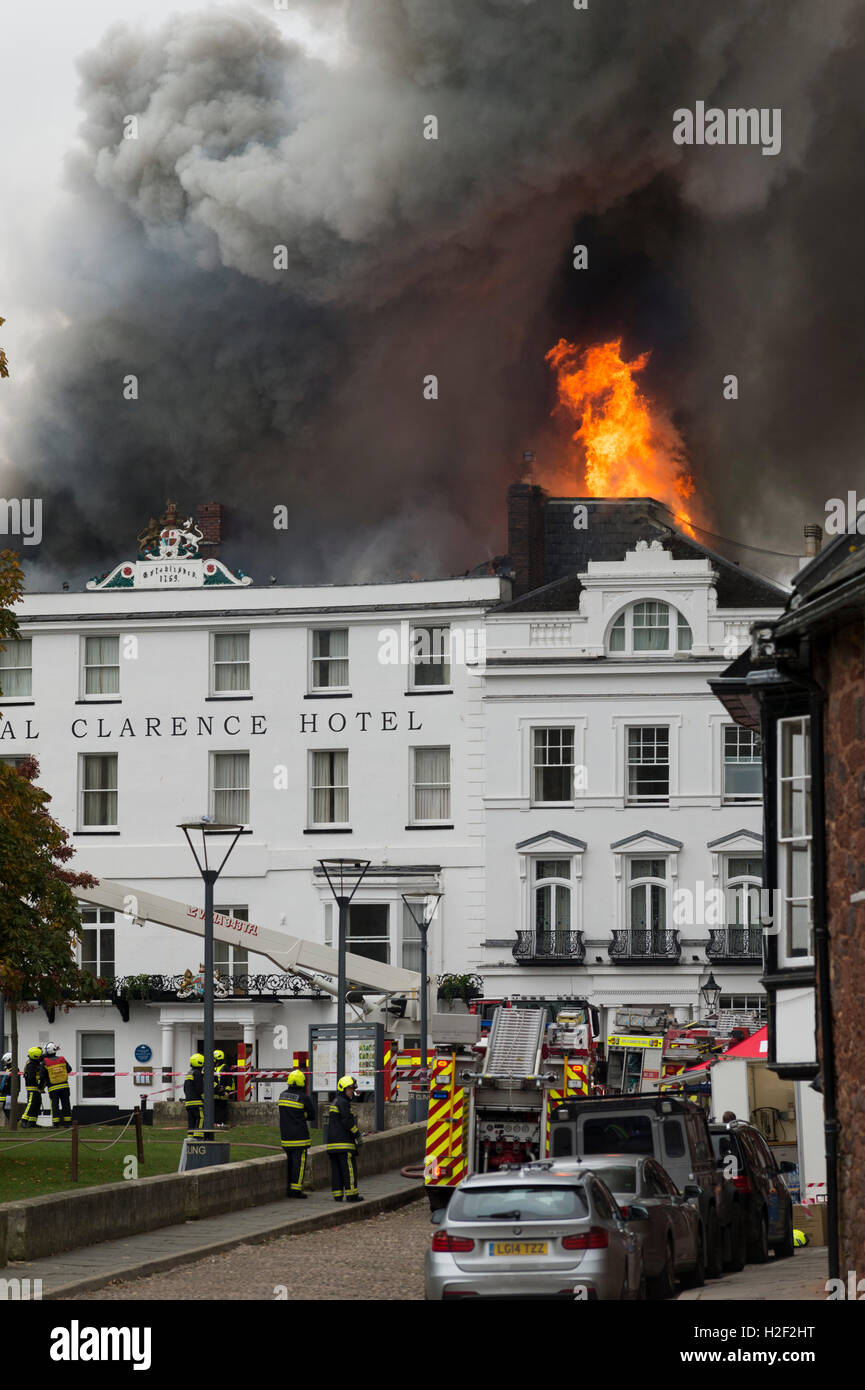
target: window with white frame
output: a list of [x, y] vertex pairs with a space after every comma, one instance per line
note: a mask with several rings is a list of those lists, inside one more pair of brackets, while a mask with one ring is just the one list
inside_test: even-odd
[[762, 746], [760, 734], [736, 724], [727, 724], [723, 730], [724, 783], [723, 798], [725, 802], [750, 801], [760, 800], [762, 795]]
[[691, 628], [684, 616], [669, 604], [656, 600], [642, 600], [631, 605], [619, 614], [610, 628], [608, 649], [611, 654], [627, 655], [690, 651], [693, 643]]
[[211, 813], [215, 822], [222, 824], [247, 825], [250, 820], [250, 756], [248, 751], [240, 752], [211, 752]]
[[79, 912], [82, 925], [79, 933], [81, 970], [97, 978], [108, 979], [115, 977], [115, 911], [80, 904]]
[[412, 822], [444, 822], [450, 819], [451, 794], [450, 781], [450, 746], [424, 748], [411, 749], [412, 763]]
[[568, 945], [568, 936], [572, 928], [572, 862], [570, 858], [535, 858], [533, 862], [533, 925], [538, 951], [546, 953], [566, 952]]
[[249, 632], [219, 632], [212, 635], [212, 693], [215, 695], [241, 692], [248, 693], [250, 689]]
[[[249, 966], [248, 960], [249, 954], [248, 949], [229, 942], [214, 939], [214, 965], [222, 977], [242, 976], [248, 974]], [[214, 907], [214, 911], [227, 917], [242, 921], [249, 921], [248, 906], [219, 905]]]
[[536, 804], [558, 804], [574, 802], [574, 727], [545, 727], [532, 729], [532, 801]]
[[314, 826], [327, 825], [348, 825], [349, 817], [348, 750], [323, 750], [310, 752], [310, 824]]
[[113, 1032], [81, 1032], [80, 1040], [81, 1099], [86, 1100], [109, 1099], [115, 1096], [115, 1036]]
[[11, 640], [7, 639], [5, 648], [0, 651], [0, 694], [8, 700], [28, 698], [32, 695], [32, 639]]
[[767, 1017], [767, 996], [764, 992], [756, 994], [721, 994], [719, 1000], [719, 1009], [723, 1011], [730, 1011], [740, 1013], [755, 1012], [761, 1020]]
[[812, 956], [811, 938], [813, 921], [812, 873], [811, 864], [812, 848], [810, 750], [810, 719], [803, 717], [779, 720], [778, 725], [778, 893], [781, 911], [779, 955], [782, 960], [801, 960]]
[[726, 924], [730, 947], [734, 954], [756, 955], [761, 953], [762, 943], [761, 908], [762, 857], [731, 855], [725, 858], [725, 888]]
[[631, 949], [634, 954], [664, 953], [667, 927], [668, 877], [668, 863], [665, 857], [636, 857], [628, 860], [628, 921]]
[[84, 697], [113, 696], [119, 694], [119, 635], [110, 636], [86, 636], [84, 642], [84, 668], [83, 693]]
[[310, 687], [313, 691], [335, 689], [349, 689], [348, 628], [335, 629], [317, 629], [312, 631], [311, 672]]
[[669, 799], [670, 785], [670, 734], [668, 726], [641, 726], [627, 728], [627, 801], [632, 804], [663, 803]]
[[116, 827], [118, 822], [118, 756], [114, 754], [82, 754], [79, 763], [79, 820], [82, 828], [99, 828]]
[[449, 625], [437, 626], [413, 625], [411, 630], [410, 651], [411, 673], [411, 684], [412, 688], [449, 687], [451, 679], [450, 648], [450, 629]]
[[407, 904], [403, 902], [401, 956], [401, 968], [409, 970], [419, 972], [421, 968], [421, 934], [416, 921]]

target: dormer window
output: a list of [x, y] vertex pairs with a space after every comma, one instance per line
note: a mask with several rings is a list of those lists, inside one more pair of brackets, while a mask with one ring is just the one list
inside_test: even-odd
[[670, 605], [656, 600], [642, 600], [631, 605], [620, 613], [612, 625], [609, 635], [609, 651], [613, 654], [642, 654], [660, 652], [677, 652], [690, 651], [692, 646], [692, 631], [683, 615]]

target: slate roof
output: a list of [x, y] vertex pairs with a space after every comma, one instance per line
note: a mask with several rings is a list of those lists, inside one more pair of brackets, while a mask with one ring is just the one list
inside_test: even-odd
[[[723, 557], [678, 530], [667, 508], [653, 498], [625, 499], [572, 498], [547, 500], [544, 505], [545, 569], [548, 583], [496, 607], [493, 612], [536, 612], [576, 610], [582, 586], [577, 576], [587, 569], [587, 561], [618, 561], [641, 540], [660, 539], [676, 560], [709, 558], [717, 574], [718, 607], [726, 609], [783, 608], [789, 596], [787, 590]], [[587, 526], [583, 529], [574, 529], [574, 506], [579, 503], [588, 509]]]

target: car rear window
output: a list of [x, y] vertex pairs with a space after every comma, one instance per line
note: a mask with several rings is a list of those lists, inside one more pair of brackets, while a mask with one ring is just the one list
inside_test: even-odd
[[586, 1117], [583, 1122], [581, 1153], [583, 1156], [592, 1154], [619, 1153], [650, 1155], [654, 1153], [651, 1119], [646, 1115], [623, 1114], [614, 1116]]
[[448, 1209], [448, 1220], [458, 1221], [531, 1220], [576, 1220], [588, 1217], [589, 1211], [585, 1191], [581, 1186], [538, 1185], [534, 1186], [503, 1185], [492, 1188], [456, 1190]]
[[686, 1151], [681, 1122], [677, 1119], [664, 1120], [663, 1128], [665, 1153], [667, 1157], [682, 1157]]
[[603, 1181], [614, 1195], [623, 1194], [634, 1194], [637, 1190], [636, 1182], [637, 1176], [637, 1170], [635, 1166], [629, 1165], [600, 1165], [593, 1163], [591, 1168]]

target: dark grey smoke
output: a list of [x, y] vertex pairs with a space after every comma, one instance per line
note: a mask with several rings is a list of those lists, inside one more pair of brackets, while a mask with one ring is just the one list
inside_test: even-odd
[[[294, 7], [315, 17], [344, 15], [346, 39], [340, 63], [328, 67], [287, 41], [273, 8], [230, 7], [176, 18], [159, 30], [113, 29], [81, 63], [84, 148], [69, 161], [77, 218], [62, 229], [59, 307], [71, 323], [43, 343], [29, 401], [14, 426], [10, 451], [17, 474], [5, 490], [46, 498], [42, 574], [76, 577], [128, 555], [136, 531], [170, 494], [184, 506], [212, 497], [229, 505], [240, 563], [260, 580], [271, 570], [286, 582], [459, 571], [504, 548], [503, 495], [527, 445], [549, 458], [556, 438], [543, 354], [556, 340], [623, 333], [628, 351], [654, 350], [647, 379], [682, 428], [712, 529], [783, 550], [798, 549], [802, 520], [821, 519], [826, 499], [857, 485], [865, 409], [860, 377], [865, 341], [865, 291], [854, 234], [863, 184], [851, 184], [865, 136], [862, 15], [854, 1], [730, 0], [591, 1], [585, 12], [562, 0], [310, 0]], [[674, 146], [672, 111], [695, 102], [783, 108], [783, 152]], [[589, 231], [590, 271], [572, 271], [570, 247]], [[272, 530], [273, 506], [286, 503], [293, 517], [289, 532]], [[722, 377], [737, 373], [741, 399], [723, 401]], [[423, 140], [422, 122], [430, 113], [439, 119], [439, 140]], [[123, 401], [122, 379], [139, 377], [139, 401]], [[422, 378], [438, 375], [439, 400], [423, 400]], [[127, 115], [139, 117], [139, 139], [122, 139]], [[287, 246], [288, 269], [274, 270], [273, 246]]]

